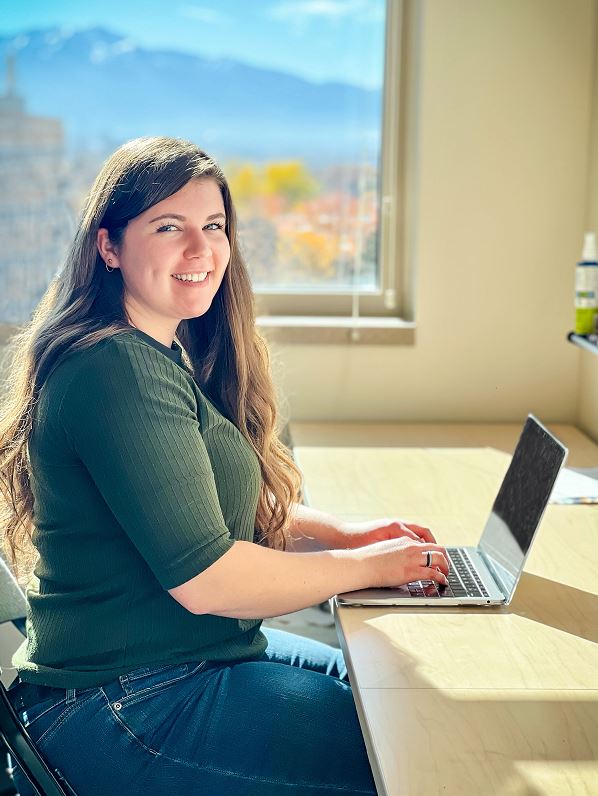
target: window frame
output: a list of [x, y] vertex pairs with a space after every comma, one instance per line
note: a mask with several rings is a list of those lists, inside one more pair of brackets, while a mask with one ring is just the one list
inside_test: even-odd
[[417, 3], [412, 0], [386, 0], [386, 9], [382, 127], [380, 158], [379, 256], [380, 288], [369, 291], [338, 290], [290, 291], [254, 289], [258, 314], [262, 316], [278, 316], [282, 318], [313, 317], [345, 318], [349, 317], [398, 318], [409, 320], [413, 318], [410, 282], [405, 265], [410, 245], [405, 233], [411, 208], [406, 200], [409, 193], [404, 189], [408, 175], [406, 151], [412, 137], [406, 123], [412, 118], [406, 107], [413, 102], [414, 93], [411, 89], [412, 77], [409, 68], [412, 58], [414, 31], [417, 24]]

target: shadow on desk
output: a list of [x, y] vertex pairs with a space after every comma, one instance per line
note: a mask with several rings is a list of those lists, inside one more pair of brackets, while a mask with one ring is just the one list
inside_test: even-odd
[[598, 642], [598, 595], [538, 576], [528, 573], [523, 573], [512, 603], [504, 609], [529, 620], [535, 621], [594, 643]]
[[490, 607], [483, 606], [455, 607], [421, 607], [408, 609], [411, 615], [426, 615], [435, 610], [444, 615], [474, 614], [481, 615], [495, 613], [516, 615], [594, 643], [598, 643], [598, 595], [564, 584], [532, 574], [524, 572], [517, 586], [515, 597], [509, 605]]

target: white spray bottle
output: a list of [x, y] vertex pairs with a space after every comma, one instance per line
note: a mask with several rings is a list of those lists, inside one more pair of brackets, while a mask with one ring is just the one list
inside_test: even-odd
[[588, 335], [597, 331], [596, 324], [598, 317], [598, 260], [596, 244], [596, 235], [592, 232], [586, 232], [584, 240], [584, 247], [581, 261], [577, 263], [576, 269], [575, 292], [575, 333], [579, 335]]

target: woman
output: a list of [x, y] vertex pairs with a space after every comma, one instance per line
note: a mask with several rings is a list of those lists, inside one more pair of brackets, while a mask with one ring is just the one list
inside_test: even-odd
[[[428, 529], [395, 521], [349, 524], [297, 504], [300, 475], [275, 434], [276, 411], [266, 349], [256, 330], [250, 281], [238, 247], [235, 210], [220, 166], [193, 144], [171, 138], [144, 138], [125, 144], [107, 160], [92, 188], [64, 268], [50, 286], [27, 329], [18, 338], [0, 429], [0, 473], [9, 509], [4, 525], [5, 543], [14, 565], [36, 567], [28, 586], [27, 640], [14, 656], [19, 676], [10, 689], [11, 699], [43, 755], [76, 794], [266, 794], [375, 793], [342, 656], [329, 646], [261, 627], [261, 619], [314, 605], [341, 591], [426, 578], [446, 582], [447, 560]], [[325, 550], [298, 553], [292, 545], [303, 537], [317, 540]]]

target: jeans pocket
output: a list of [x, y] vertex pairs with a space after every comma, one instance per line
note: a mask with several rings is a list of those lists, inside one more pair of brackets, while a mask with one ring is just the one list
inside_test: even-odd
[[128, 698], [147, 691], [160, 688], [165, 687], [187, 676], [190, 670], [197, 664], [181, 663], [183, 664], [171, 664], [149, 667], [141, 667], [121, 676], [119, 680]]
[[159, 751], [159, 740], [177, 719], [188, 695], [197, 687], [193, 676], [199, 673], [207, 666], [206, 661], [153, 668], [144, 672], [136, 670], [120, 678], [120, 693], [116, 693], [114, 684], [103, 689], [112, 714], [128, 733], [150, 752], [155, 753]]

